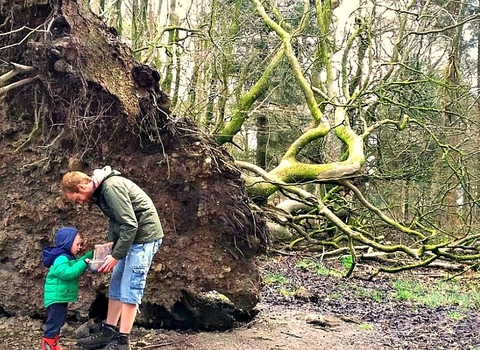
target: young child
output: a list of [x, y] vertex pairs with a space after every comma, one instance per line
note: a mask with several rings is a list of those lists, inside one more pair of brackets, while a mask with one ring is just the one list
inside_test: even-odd
[[62, 350], [58, 342], [60, 330], [66, 320], [68, 302], [75, 302], [78, 298], [78, 281], [79, 277], [88, 267], [88, 261], [93, 258], [93, 251], [89, 251], [88, 253], [77, 259], [75, 255], [81, 251], [82, 239], [76, 228], [72, 227], [63, 227], [57, 230], [55, 237], [55, 246], [45, 247], [42, 252], [42, 262], [49, 270], [46, 276], [44, 291], [44, 305], [47, 310], [47, 316], [44, 335], [42, 339], [42, 350]]

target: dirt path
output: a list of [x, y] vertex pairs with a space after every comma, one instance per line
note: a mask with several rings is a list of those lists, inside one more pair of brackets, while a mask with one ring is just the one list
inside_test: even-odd
[[[227, 332], [180, 332], [160, 330], [148, 330], [136, 328], [133, 337], [133, 349], [154, 349], [177, 350], [184, 349], [207, 350], [222, 350], [279, 349], [302, 350], [325, 349], [382, 349], [381, 344], [372, 348], [374, 341], [374, 333], [359, 328], [358, 324], [345, 322], [339, 319], [331, 318], [330, 322], [337, 320], [338, 324], [324, 327], [306, 323], [306, 319], [316, 315], [308, 310], [295, 308], [291, 309], [284, 306], [270, 306], [260, 304], [259, 309], [261, 310], [255, 319], [247, 325]], [[0, 324], [0, 332], [2, 336], [0, 349], [35, 350], [40, 348], [41, 328], [42, 324], [39, 320], [33, 321], [26, 318], [2, 318]], [[76, 344], [73, 327], [66, 327], [63, 331], [62, 347], [71, 350], [82, 350]]]
[[[228, 332], [221, 332], [189, 334], [180, 342], [164, 347], [165, 349], [234, 350], [279, 349], [301, 350], [320, 349], [372, 349], [372, 335], [355, 325], [342, 322], [332, 327], [321, 327], [306, 323], [306, 319], [313, 314], [305, 310], [289, 309], [282, 307], [268, 307], [258, 315], [256, 319], [248, 325]], [[381, 349], [380, 345], [376, 348]]]
[[[264, 274], [281, 276], [286, 279], [279, 285], [271, 284], [265, 285], [262, 302], [257, 307], [259, 312], [252, 322], [226, 332], [184, 332], [135, 328], [132, 337], [134, 350], [164, 349], [169, 350], [191, 349], [200, 350], [268, 350], [273, 349], [306, 350], [328, 349], [339, 350], [429, 349], [442, 350], [480, 350], [480, 311], [463, 309], [457, 306], [431, 308], [406, 302], [400, 302], [392, 298], [391, 277], [371, 282], [357, 279], [347, 280], [316, 275], [297, 269], [298, 259], [290, 257], [279, 257], [262, 262]], [[0, 349], [38, 350], [42, 333], [42, 321], [22, 318], [0, 318]], [[66, 350], [81, 350], [76, 344], [74, 333], [76, 325], [64, 327], [62, 344]], [[295, 289], [303, 291], [295, 295], [284, 292]]]

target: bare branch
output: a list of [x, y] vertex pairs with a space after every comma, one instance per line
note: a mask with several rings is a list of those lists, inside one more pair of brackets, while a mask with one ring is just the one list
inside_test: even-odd
[[0, 88], [0, 96], [13, 89], [24, 85], [30, 83], [38, 78], [38, 76], [34, 76], [36, 77], [26, 78], [24, 79], [8, 85], [1, 87]]
[[0, 86], [4, 85], [7, 81], [11, 79], [20, 73], [24, 73], [29, 72], [35, 70], [35, 68], [31, 66], [27, 66], [19, 64], [14, 63], [10, 63], [11, 66], [13, 66], [13, 69], [6, 73], [1, 76], [0, 77]]

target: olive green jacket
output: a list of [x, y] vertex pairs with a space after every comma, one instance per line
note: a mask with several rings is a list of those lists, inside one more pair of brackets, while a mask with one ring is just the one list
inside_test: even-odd
[[61, 255], [55, 259], [46, 276], [44, 288], [44, 306], [47, 307], [55, 303], [65, 303], [78, 301], [78, 282], [79, 276], [88, 268], [88, 264], [84, 260], [93, 258], [93, 252], [92, 250], [78, 259], [69, 260], [69, 258], [65, 255]]
[[163, 231], [157, 211], [152, 200], [140, 187], [130, 180], [124, 177], [117, 170], [111, 170], [107, 167], [105, 168], [109, 171], [94, 192], [93, 199], [105, 216], [109, 218], [109, 222], [108, 241], [114, 242], [114, 247], [111, 255], [116, 259], [121, 260], [126, 256], [132, 244], [148, 243], [163, 237]]

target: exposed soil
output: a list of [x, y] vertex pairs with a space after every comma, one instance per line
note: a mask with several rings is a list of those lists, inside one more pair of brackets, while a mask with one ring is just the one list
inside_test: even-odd
[[[231, 327], [237, 319], [224, 309], [213, 317], [208, 303], [201, 294], [210, 292], [213, 286], [247, 314], [258, 303], [260, 296], [260, 278], [254, 259], [265, 250], [266, 231], [263, 218], [251, 210], [240, 171], [233, 166], [233, 158], [210, 138], [199, 132], [194, 121], [170, 114], [168, 97], [160, 90], [158, 72], [135, 61], [131, 50], [88, 8], [88, 1], [39, 1], [21, 2], [10, 0], [0, 5], [0, 29], [7, 34], [0, 36], [3, 63], [12, 62], [32, 68], [17, 71], [18, 75], [9, 74], [12, 84], [28, 77], [34, 80], [1, 96], [0, 103], [0, 209], [2, 216], [0, 230], [0, 313], [44, 317], [43, 284], [47, 269], [38, 262], [42, 248], [53, 243], [53, 234], [60, 226], [76, 226], [84, 239], [86, 249], [105, 242], [108, 222], [96, 207], [78, 206], [63, 201], [59, 186], [63, 173], [78, 169], [91, 175], [93, 169], [109, 165], [140, 185], [150, 196], [158, 209], [165, 234], [161, 249], [154, 259], [144, 297], [144, 307], [136, 321], [146, 326], [157, 326], [158, 319], [172, 328], [184, 326], [188, 317], [192, 329], [223, 329]], [[93, 316], [104, 317], [97, 307], [105, 297], [109, 279], [85, 272], [80, 279], [79, 301], [76, 305], [77, 320], [84, 321]], [[0, 76], [13, 69], [8, 64], [0, 64]], [[39, 28], [26, 36], [22, 31], [27, 28]]]
[[[467, 350], [480, 349], [480, 310], [464, 310], [458, 306], [431, 308], [409, 302], [395, 300], [391, 281], [398, 276], [383, 276], [372, 282], [357, 278], [346, 280], [335, 277], [324, 277], [297, 268], [298, 257], [275, 256], [267, 259], [262, 259], [259, 263], [265, 275], [286, 277], [286, 282], [280, 284], [272, 283], [264, 284], [262, 302], [257, 305], [258, 314], [251, 322], [226, 332], [197, 332], [134, 328], [133, 349], [158, 349], [175, 350], [179, 349], [212, 350], [284, 349], [296, 350], [319, 349], [432, 349]], [[1, 349], [12, 349], [23, 350], [38, 349], [42, 331], [42, 321], [23, 318], [0, 318]], [[81, 325], [69, 323], [63, 330], [63, 347], [72, 350], [81, 350], [75, 343], [75, 331]], [[424, 271], [402, 277], [419, 278], [434, 282], [439, 271]], [[468, 282], [478, 283], [479, 275], [471, 275]], [[296, 292], [283, 297], [280, 289]]]

